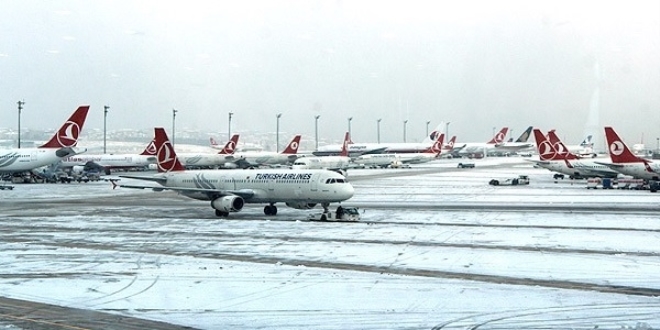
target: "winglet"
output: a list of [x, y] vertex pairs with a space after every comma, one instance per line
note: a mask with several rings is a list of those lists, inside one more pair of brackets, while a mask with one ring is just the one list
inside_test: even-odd
[[296, 135], [287, 146], [281, 153], [284, 154], [297, 154], [298, 149], [301, 137], [301, 135]]
[[59, 129], [49, 141], [38, 148], [52, 148], [75, 147], [77, 143], [79, 135], [81, 132], [89, 110], [90, 105], [84, 105], [78, 107], [64, 124]]
[[180, 162], [177, 157], [174, 149], [165, 131], [162, 127], [155, 127], [155, 141], [157, 164], [158, 172], [184, 171], [185, 169]]
[[239, 138], [239, 134], [234, 134], [221, 150], [217, 153], [220, 154], [226, 155], [230, 155], [234, 154]]

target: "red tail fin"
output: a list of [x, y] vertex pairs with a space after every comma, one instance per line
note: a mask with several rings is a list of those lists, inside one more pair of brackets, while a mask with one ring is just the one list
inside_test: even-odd
[[533, 133], [536, 141], [537, 149], [539, 156], [540, 160], [547, 160], [545, 161], [552, 160], [561, 159], [556, 151], [552, 145], [541, 132], [539, 129], [533, 129]]
[[644, 160], [637, 156], [633, 154], [625, 143], [621, 139], [612, 127], [605, 127], [605, 133], [609, 151], [610, 157], [613, 163], [627, 163], [644, 162]]
[[76, 146], [79, 135], [82, 130], [85, 121], [89, 110], [89, 105], [85, 105], [79, 107], [60, 128], [55, 134], [47, 143], [43, 144], [40, 148], [51, 148], [72, 147]]
[[151, 141], [140, 155], [154, 156], [157, 154], [157, 150], [155, 144], [155, 139], [151, 139], [153, 140]]
[[452, 137], [448, 142], [447, 144], [443, 145], [443, 149], [448, 151], [452, 151], [453, 150], [456, 138], [456, 136], [452, 136]]
[[489, 144], [499, 144], [504, 142], [508, 131], [508, 127], [503, 127], [491, 140], [486, 143]]
[[441, 133], [438, 137], [438, 139], [434, 142], [432, 146], [431, 146], [422, 152], [425, 153], [429, 153], [436, 154], [439, 156], [442, 150], [442, 148], [444, 140], [444, 133]]
[[298, 149], [300, 140], [301, 139], [301, 135], [296, 135], [287, 146], [281, 153], [284, 154], [297, 154]]
[[344, 140], [343, 142], [341, 151], [339, 155], [344, 157], [348, 157], [349, 153], [348, 146], [351, 142], [350, 137], [350, 133], [346, 131]]
[[560, 158], [558, 159], [565, 159], [572, 160], [579, 159], [579, 157], [568, 150], [568, 149], [558, 137], [554, 130], [548, 131], [548, 139], [551, 144]]
[[155, 131], [155, 146], [157, 151], [156, 153], [158, 172], [184, 171], [184, 168], [179, 161], [176, 156], [175, 151], [164, 129], [156, 126]]
[[237, 144], [239, 139], [239, 134], [234, 134], [231, 138], [223, 148], [223, 149], [218, 152], [218, 154], [230, 155], [234, 153]]

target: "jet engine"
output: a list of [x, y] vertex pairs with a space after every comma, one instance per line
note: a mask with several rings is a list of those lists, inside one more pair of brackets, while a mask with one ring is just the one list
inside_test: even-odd
[[285, 204], [289, 207], [297, 209], [311, 209], [315, 207], [316, 205], [316, 203], [312, 203], [298, 202], [294, 203], [288, 202]]
[[230, 195], [231, 196], [226, 196], [215, 199], [211, 202], [211, 206], [216, 210], [224, 212], [236, 212], [241, 211], [245, 203], [244, 200], [240, 196]]

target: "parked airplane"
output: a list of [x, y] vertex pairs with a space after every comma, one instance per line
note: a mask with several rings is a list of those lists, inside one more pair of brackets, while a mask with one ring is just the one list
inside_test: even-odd
[[139, 154], [84, 154], [72, 156], [63, 159], [59, 166], [62, 169], [71, 168], [74, 173], [82, 172], [86, 166], [91, 167], [90, 162], [100, 167], [105, 174], [110, 174], [112, 169], [127, 169], [148, 168], [150, 164], [155, 164], [156, 162], [154, 142], [152, 140], [147, 146], [143, 152]]
[[[594, 145], [592, 141], [592, 135], [587, 135], [583, 141], [579, 144], [575, 145], [565, 145], [567, 151], [575, 154], [581, 157], [597, 157], [597, 153], [594, 153], [593, 147]], [[556, 130], [551, 130], [548, 132], [553, 132]]]
[[326, 169], [338, 172], [345, 176], [346, 176], [346, 170], [353, 165], [351, 157], [348, 157], [348, 146], [350, 142], [350, 136], [349, 132], [346, 132], [342, 149], [338, 156], [310, 156], [300, 157], [295, 160], [292, 166], [292, 169]]
[[605, 127], [605, 132], [607, 143], [609, 147], [609, 153], [611, 162], [601, 161], [597, 163], [607, 166], [613, 170], [625, 175], [629, 175], [637, 178], [649, 180], [659, 180], [660, 164], [654, 162], [634, 155], [626, 144], [625, 144], [612, 127]]
[[[237, 143], [230, 147], [234, 150], [228, 154], [232, 154], [233, 152], [244, 151], [262, 151], [263, 149], [264, 148], [258, 145], [249, 143], [245, 143], [239, 148]], [[228, 145], [223, 146], [217, 143], [217, 141], [212, 137], [210, 137], [210, 147], [214, 149], [225, 149], [229, 147]]]
[[74, 155], [83, 150], [78, 150], [74, 149], [88, 113], [89, 109], [88, 104], [77, 108], [69, 118], [52, 137], [49, 141], [37, 148], [17, 148], [5, 150], [0, 150], [0, 173], [11, 173], [28, 171], [40, 167], [52, 164], [63, 158]]
[[549, 141], [538, 128], [533, 130], [537, 146], [539, 156], [540, 160], [525, 159], [537, 165], [537, 166], [545, 168], [551, 171], [567, 175], [572, 178], [605, 177], [613, 178], [617, 177], [619, 173], [614, 171], [603, 165], [598, 163], [593, 159], [581, 159], [576, 155], [569, 152], [553, 131], [548, 132]]
[[529, 126], [515, 141], [509, 141], [500, 143], [495, 145], [496, 149], [506, 152], [516, 152], [532, 148], [534, 145], [528, 142], [529, 137], [532, 132], [533, 126]]
[[272, 169], [238, 170], [217, 171], [213, 170], [200, 170], [186, 171], [178, 159], [174, 149], [163, 128], [155, 128], [155, 135], [159, 173], [149, 177], [123, 175], [119, 177], [157, 182], [161, 186], [147, 186], [113, 183], [114, 186], [141, 189], [153, 189], [154, 191], [171, 190], [194, 199], [209, 201], [217, 216], [226, 217], [231, 212], [241, 211], [246, 203], [268, 203], [264, 208], [265, 215], [276, 215], [277, 211], [276, 202], [284, 202], [287, 206], [298, 209], [309, 209], [320, 203], [326, 213], [330, 203], [343, 202], [353, 196], [354, 190], [341, 174], [327, 170], [294, 170]]
[[230, 163], [234, 163], [237, 167], [244, 168], [253, 168], [263, 166], [278, 166], [291, 164], [298, 158], [297, 153], [300, 142], [301, 135], [296, 135], [282, 152], [279, 153], [275, 152], [264, 152], [254, 151], [236, 152], [232, 155], [227, 155], [225, 158], [225, 162]]
[[497, 145], [504, 143], [506, 135], [508, 131], [508, 127], [503, 127], [492, 139], [487, 142], [474, 142], [464, 143], [461, 149], [458, 153], [458, 155], [464, 155], [477, 154], [486, 155], [491, 152], [495, 151]]
[[441, 153], [444, 139], [444, 133], [441, 133], [435, 143], [422, 152], [418, 153], [412, 153], [394, 154], [390, 153], [382, 154], [368, 154], [359, 156], [353, 160], [354, 163], [370, 167], [396, 167], [405, 164], [419, 164], [428, 162], [439, 157]]
[[[432, 146], [441, 132], [441, 129], [445, 126], [444, 123], [440, 123], [421, 143], [349, 143], [348, 147], [349, 157], [356, 157], [363, 154], [394, 153], [418, 153], [423, 151]], [[341, 151], [343, 144], [335, 144], [333, 145], [320, 146], [317, 150], [313, 152], [313, 155], [318, 156], [338, 155]]]

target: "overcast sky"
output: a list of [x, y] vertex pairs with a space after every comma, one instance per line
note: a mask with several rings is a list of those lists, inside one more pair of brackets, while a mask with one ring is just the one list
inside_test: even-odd
[[[553, 128], [571, 144], [581, 141], [591, 106], [600, 108], [599, 125], [613, 125], [629, 143], [638, 143], [643, 136], [653, 147], [660, 132], [660, 1], [207, 1], [63, 1], [3, 0], [0, 15], [0, 128], [17, 126], [17, 100], [25, 100], [21, 127], [44, 128], [56, 126], [81, 103], [92, 105], [87, 127], [103, 128], [103, 105], [109, 104], [108, 129], [172, 127], [172, 108], [178, 109], [176, 128], [192, 128], [227, 133], [228, 112], [233, 112], [232, 131], [275, 131], [277, 113], [282, 113], [280, 132], [301, 133], [313, 140], [315, 114], [319, 116], [320, 137], [341, 139], [350, 118], [354, 141], [376, 142], [376, 119], [381, 118], [381, 141], [403, 141], [403, 120], [407, 120], [408, 142], [422, 140], [428, 120], [432, 128], [442, 121], [450, 121], [450, 135], [457, 134], [462, 141], [489, 140], [493, 127], [510, 126], [515, 137], [530, 124], [545, 130]], [[591, 100], [599, 87], [598, 102]]]

